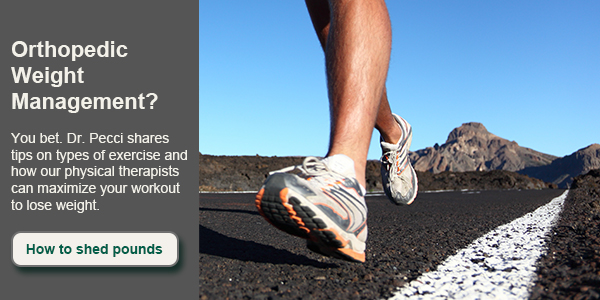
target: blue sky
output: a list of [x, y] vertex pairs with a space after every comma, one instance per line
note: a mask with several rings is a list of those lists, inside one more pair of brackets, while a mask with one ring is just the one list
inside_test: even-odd
[[[551, 1], [387, 1], [393, 32], [392, 52], [387, 87], [392, 110], [407, 119], [413, 125], [413, 151], [445, 142], [451, 130], [467, 122], [481, 122], [492, 133], [538, 151], [562, 157], [593, 143], [600, 143], [600, 1]], [[323, 156], [327, 150], [329, 131], [329, 116], [323, 55], [303, 1], [201, 1], [199, 32], [199, 152], [212, 155]], [[374, 131], [368, 158], [378, 160], [381, 151], [378, 144], [379, 134]]]

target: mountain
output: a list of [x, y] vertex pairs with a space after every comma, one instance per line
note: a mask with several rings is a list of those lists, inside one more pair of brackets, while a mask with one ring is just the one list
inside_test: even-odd
[[586, 173], [591, 170], [600, 168], [600, 144], [593, 144], [589, 146], [578, 150], [570, 155], [554, 160], [549, 165], [528, 167], [517, 172], [519, 173], [540, 179], [546, 182], [557, 184], [560, 188], [568, 188], [575, 176]]
[[539, 152], [520, 146], [515, 142], [501, 138], [487, 131], [483, 124], [475, 122], [470, 122], [452, 130], [444, 144], [419, 150], [410, 153], [410, 160], [416, 170], [421, 171], [428, 171], [435, 174], [445, 171], [457, 172], [499, 170], [517, 171], [527, 168], [548, 165], [558, 157]]

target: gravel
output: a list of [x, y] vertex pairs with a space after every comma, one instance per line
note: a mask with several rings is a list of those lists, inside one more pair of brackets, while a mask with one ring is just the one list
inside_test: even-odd
[[600, 299], [600, 170], [592, 170], [587, 174], [575, 178], [560, 219], [548, 245], [548, 252], [540, 261], [539, 268], [537, 273], [539, 279], [532, 291], [531, 299]]

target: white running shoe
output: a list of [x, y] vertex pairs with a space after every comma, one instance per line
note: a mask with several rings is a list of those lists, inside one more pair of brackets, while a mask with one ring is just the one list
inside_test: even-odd
[[[290, 167], [271, 173], [257, 194], [255, 202], [259, 212], [266, 220], [277, 228], [291, 234], [308, 240], [308, 249], [321, 254], [355, 262], [364, 262], [367, 233], [367, 207], [364, 200], [365, 190], [356, 179], [353, 160], [346, 155], [340, 154], [322, 159], [307, 156], [302, 165]], [[285, 173], [294, 170], [299, 170], [300, 174]]]
[[397, 144], [391, 144], [381, 140], [381, 145], [383, 154], [381, 158], [381, 167], [382, 181], [385, 193], [392, 202], [397, 205], [408, 205], [412, 203], [416, 197], [418, 189], [418, 180], [415, 171], [410, 162], [408, 154], [412, 139], [412, 127], [407, 121], [395, 114], [393, 114], [402, 131], [402, 137]]

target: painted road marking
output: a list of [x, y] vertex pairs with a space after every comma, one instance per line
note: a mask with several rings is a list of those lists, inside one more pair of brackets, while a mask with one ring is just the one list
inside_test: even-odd
[[259, 192], [257, 191], [199, 191], [199, 194], [250, 194], [254, 193], [255, 194]]
[[445, 261], [435, 271], [426, 273], [395, 293], [394, 297], [390, 298], [395, 300], [404, 299], [528, 299], [535, 278], [536, 263], [540, 257], [546, 250], [546, 238], [552, 227], [556, 224], [568, 191], [540, 208], [494, 230], [476, 240], [470, 245]]

